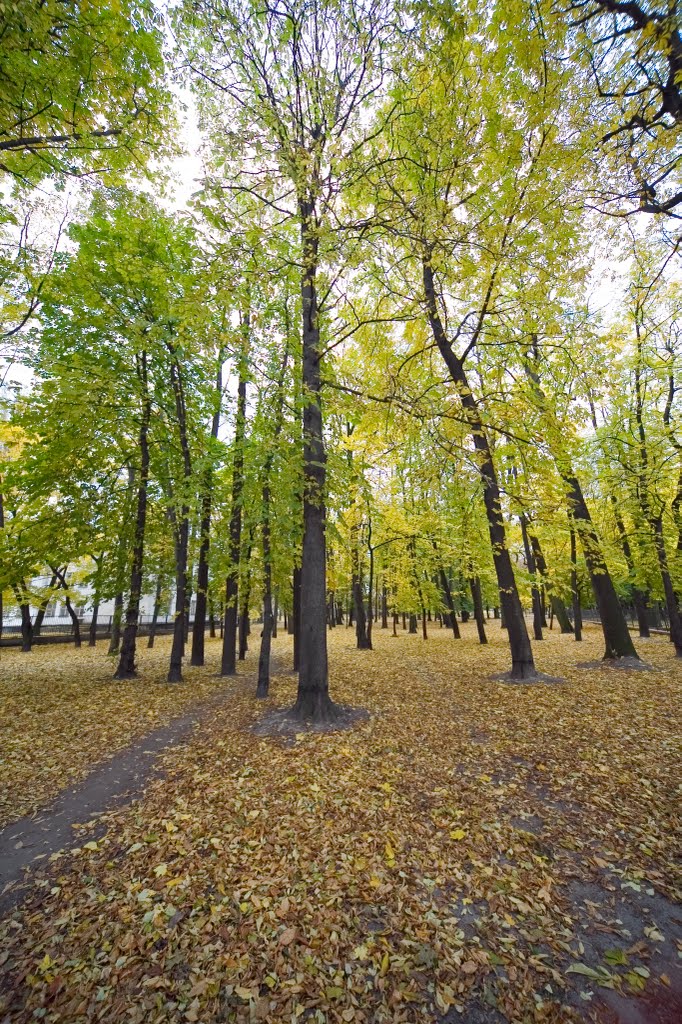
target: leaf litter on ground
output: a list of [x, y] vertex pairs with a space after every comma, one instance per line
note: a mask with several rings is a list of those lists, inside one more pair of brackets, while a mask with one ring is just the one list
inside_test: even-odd
[[[455, 1019], [471, 1005], [510, 1021], [606, 1020], [612, 998], [675, 1000], [675, 980], [659, 965], [673, 961], [670, 922], [646, 917], [647, 935], [619, 910], [642, 899], [654, 912], [676, 896], [675, 834], [681, 669], [663, 638], [649, 644], [646, 657], [661, 671], [609, 673], [576, 669], [578, 658], [599, 657], [600, 637], [590, 629], [582, 645], [551, 633], [537, 651], [543, 667], [567, 680], [562, 686], [514, 688], [490, 681], [491, 670], [503, 671], [507, 654], [502, 634], [481, 650], [467, 627], [460, 642], [436, 628], [428, 640], [376, 631], [376, 651], [355, 651], [351, 631], [339, 627], [329, 634], [334, 699], [370, 712], [351, 732], [297, 734], [294, 740], [254, 735], [253, 726], [263, 715], [294, 700], [294, 676], [276, 676], [269, 701], [258, 704], [243, 686], [188, 743], [165, 754], [166, 778], [152, 784], [141, 803], [113, 813], [104, 838], [56, 858], [36, 883], [36, 896], [3, 922], [0, 1017], [10, 1021], [195, 1022], [429, 1022]], [[209, 668], [217, 666], [218, 645], [209, 644]], [[285, 658], [290, 638], [274, 642]], [[183, 689], [196, 692], [193, 671]]]

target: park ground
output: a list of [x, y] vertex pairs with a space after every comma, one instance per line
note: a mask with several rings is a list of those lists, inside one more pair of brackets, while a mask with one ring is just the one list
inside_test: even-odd
[[256, 652], [251, 651], [236, 680], [218, 679], [219, 641], [209, 641], [206, 668], [186, 670], [183, 686], [165, 686], [168, 639], [140, 652], [140, 679], [116, 683], [104, 648], [37, 647], [30, 656], [6, 649], [0, 660], [0, 813], [7, 843], [15, 820], [38, 810], [49, 826], [51, 801], [108, 757], [121, 758], [159, 727], [196, 713], [194, 733], [159, 754], [144, 793], [103, 815], [94, 827], [75, 827], [67, 849], [35, 863], [20, 900], [7, 905], [0, 926], [0, 1022], [158, 1024], [229, 1021], [487, 1024], [594, 1020], [611, 1024], [673, 1024], [682, 1018], [682, 992], [677, 955], [682, 914], [676, 901], [682, 667], [664, 636], [637, 644], [650, 672], [600, 667], [600, 633], [590, 626], [582, 645], [552, 632], [534, 647], [540, 668], [564, 682], [512, 686], [492, 677], [507, 668], [505, 638], [497, 623], [489, 623], [490, 645], [480, 648], [468, 623], [460, 641], [434, 626], [428, 639], [376, 629], [374, 651], [355, 651], [352, 630], [341, 627], [330, 632], [331, 689], [335, 700], [370, 713], [347, 731], [260, 735], [257, 722], [295, 697], [289, 636], [273, 641], [275, 675], [269, 700], [254, 701]]

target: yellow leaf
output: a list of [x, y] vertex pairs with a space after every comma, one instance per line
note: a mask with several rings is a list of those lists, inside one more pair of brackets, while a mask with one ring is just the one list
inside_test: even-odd
[[450, 837], [455, 840], [461, 840], [466, 837], [466, 831], [460, 828], [450, 832]]
[[251, 989], [240, 986], [236, 986], [234, 991], [241, 999], [246, 1000], [250, 1000], [252, 996]]

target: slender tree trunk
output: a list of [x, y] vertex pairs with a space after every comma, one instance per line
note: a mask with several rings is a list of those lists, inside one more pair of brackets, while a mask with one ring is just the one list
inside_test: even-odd
[[381, 596], [381, 629], [388, 629], [388, 590], [385, 581], [382, 581]]
[[[49, 595], [41, 601], [33, 623], [33, 638], [36, 639], [41, 635], [42, 625], [45, 617], [47, 606], [49, 602]], [[52, 575], [49, 586], [50, 591], [54, 588], [56, 581], [56, 577]]]
[[663, 531], [662, 513], [654, 518], [653, 525], [654, 538], [659, 567], [662, 579], [670, 628], [670, 640], [674, 644], [676, 655], [682, 658], [682, 619], [679, 612], [669, 569]]
[[293, 671], [298, 673], [300, 665], [300, 642], [301, 620], [301, 571], [300, 567], [294, 567], [293, 571], [292, 588], [292, 603], [291, 624], [293, 640]]
[[457, 389], [477, 454], [477, 466], [483, 489], [483, 496], [501, 604], [507, 629], [512, 659], [511, 678], [530, 679], [537, 677], [531, 646], [507, 544], [499, 488], [488, 439], [473, 392], [469, 385], [462, 361], [456, 357], [448, 340], [439, 313], [432, 268], [426, 257], [423, 262], [423, 280], [429, 319], [434, 338]]
[[114, 602], [114, 607], [111, 625], [111, 630], [108, 654], [111, 655], [118, 653], [120, 645], [121, 633], [121, 626], [123, 611], [124, 596], [121, 590], [115, 595]]
[[321, 384], [321, 353], [316, 284], [319, 241], [313, 200], [301, 199], [299, 204], [303, 269], [301, 279], [302, 325], [302, 378], [304, 398], [303, 417], [304, 452], [303, 457], [304, 492], [303, 501], [303, 536], [301, 578], [300, 664], [297, 700], [292, 713], [300, 719], [318, 721], [329, 720], [335, 718], [335, 706], [329, 697], [326, 624], [325, 619], [326, 573], [325, 509], [326, 465], [320, 400]]
[[160, 610], [160, 606], [162, 591], [162, 578], [160, 574], [157, 578], [154, 605], [148, 640], [147, 648], [153, 648], [155, 640], [158, 618]]
[[572, 600], [573, 608], [574, 634], [576, 641], [582, 641], [582, 621], [581, 606], [577, 572], [577, 558], [576, 535], [575, 528], [571, 525], [570, 530], [571, 583]]
[[[246, 418], [246, 346], [249, 340], [247, 334], [239, 361], [239, 375], [234, 444], [232, 489], [228, 547], [229, 565], [225, 587], [223, 642], [220, 674], [223, 676], [236, 674], [236, 658], [238, 611], [238, 592], [241, 546], [244, 445]], [[249, 319], [248, 314], [245, 318], [245, 330], [249, 331]]]
[[182, 661], [184, 653], [185, 637], [188, 552], [189, 544], [189, 517], [190, 511], [187, 498], [192, 472], [187, 426], [187, 416], [184, 385], [174, 346], [169, 346], [172, 360], [171, 365], [171, 383], [174, 395], [176, 419], [182, 456], [183, 476], [183, 494], [180, 506], [180, 515], [174, 514], [175, 524], [176, 597], [174, 628], [170, 659], [169, 670], [167, 679], [169, 683], [182, 683]]
[[[639, 660], [630, 635], [626, 620], [605, 561], [597, 533], [584, 498], [580, 484], [566, 455], [557, 444], [554, 456], [557, 468], [566, 488], [571, 519], [579, 535], [599, 612], [605, 643], [604, 658], [609, 660], [621, 657], [630, 657]], [[553, 432], [560, 430], [554, 415], [548, 411], [546, 398], [541, 388], [538, 370], [539, 355], [536, 338], [533, 345], [535, 364], [526, 363], [526, 372], [532, 385], [539, 407], [549, 418]]]
[[208, 602], [209, 633], [210, 638], [216, 638], [215, 613], [213, 598], [209, 595]]
[[[611, 493], [611, 502], [613, 506], [614, 518], [630, 579], [634, 581], [635, 571], [634, 561], [626, 529], [618, 507], [618, 500], [615, 495]], [[650, 631], [647, 610], [648, 599], [646, 594], [633, 581], [632, 586], [632, 596], [638, 623], [639, 635], [642, 639], [650, 637]]]
[[147, 353], [143, 351], [137, 359], [137, 373], [142, 399], [141, 415], [138, 442], [140, 454], [140, 469], [133, 543], [129, 595], [119, 661], [114, 677], [118, 679], [130, 679], [137, 675], [135, 660], [139, 613], [143, 582], [144, 547], [148, 494], [149, 463], [150, 461], [148, 435], [151, 418], [151, 402], [148, 389]]
[[272, 638], [276, 640], [278, 630], [279, 608], [279, 592], [278, 587], [274, 587], [273, 600], [274, 605], [272, 623]]
[[448, 625], [452, 628], [454, 639], [460, 639], [461, 637], [451, 590], [447, 576], [444, 567], [441, 565], [439, 569], [439, 576], [441, 589], [444, 601], [448, 611]]
[[367, 634], [367, 623], [364, 604], [363, 586], [360, 574], [358, 542], [358, 528], [354, 526], [351, 531], [352, 590], [354, 614], [356, 633], [356, 645], [358, 649], [367, 649], [371, 646]]
[[552, 612], [559, 622], [561, 634], [573, 633], [573, 628], [564, 602], [554, 591], [554, 586], [550, 583], [547, 565], [538, 539], [535, 534], [529, 534], [530, 541], [537, 569], [546, 583]]
[[12, 588], [18, 605], [20, 610], [21, 620], [22, 653], [30, 653], [32, 649], [33, 639], [33, 626], [30, 611], [30, 605], [26, 598], [26, 587], [24, 581], [21, 581], [21, 588], [14, 586]]
[[248, 637], [250, 634], [250, 617], [251, 575], [250, 562], [252, 547], [251, 541], [247, 544], [245, 564], [246, 568], [244, 591], [244, 595], [238, 625], [238, 656], [240, 661], [244, 660], [248, 649]]
[[262, 492], [263, 517], [261, 530], [262, 534], [263, 569], [264, 575], [263, 598], [263, 626], [259, 656], [258, 675], [256, 694], [256, 698], [264, 698], [268, 696], [270, 679], [270, 668], [271, 640], [273, 632], [271, 544], [270, 531], [270, 490], [269, 481], [272, 461], [269, 456], [266, 462]]
[[542, 612], [540, 594], [537, 584], [535, 560], [529, 538], [526, 515], [522, 513], [519, 517], [525, 554], [526, 563], [531, 579], [531, 588], [533, 617], [534, 639], [538, 641], [543, 639], [542, 626]]
[[423, 640], [428, 640], [427, 625], [427, 614], [426, 609], [422, 606], [421, 614], [422, 630], [422, 634]]
[[368, 533], [367, 538], [369, 557], [368, 603], [367, 612], [367, 648], [372, 650], [372, 636], [373, 624], [375, 620], [375, 610], [378, 605], [372, 606], [372, 596], [374, 592], [375, 560], [374, 550], [372, 546], [372, 524], [370, 519], [368, 523]]
[[482, 601], [480, 580], [478, 576], [472, 576], [469, 582], [478, 634], [480, 644], [487, 644], [487, 638], [485, 630], [485, 622]]
[[74, 638], [74, 646], [79, 649], [81, 645], [80, 624], [76, 613], [72, 606], [68, 592], [68, 586], [65, 575], [67, 569], [61, 570], [53, 566], [50, 566], [52, 572], [59, 582], [64, 592], [65, 605], [72, 623]]

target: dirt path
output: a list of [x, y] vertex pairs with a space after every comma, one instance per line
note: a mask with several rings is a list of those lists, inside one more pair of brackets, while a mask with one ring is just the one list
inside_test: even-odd
[[196, 725], [229, 699], [241, 685], [253, 683], [252, 673], [239, 677], [209, 700], [195, 705], [184, 714], [173, 719], [168, 725], [157, 728], [95, 767], [84, 781], [64, 790], [54, 803], [38, 812], [9, 824], [0, 830], [0, 914], [4, 914], [18, 903], [32, 883], [31, 868], [45, 866], [48, 858], [62, 849], [80, 845], [103, 834], [106, 830], [106, 824], [99, 820], [102, 815], [120, 805], [140, 799], [149, 781], [163, 775], [159, 757], [165, 750], [190, 738]]

